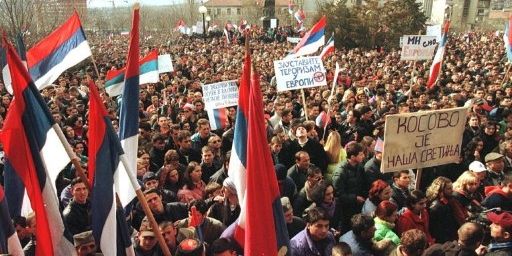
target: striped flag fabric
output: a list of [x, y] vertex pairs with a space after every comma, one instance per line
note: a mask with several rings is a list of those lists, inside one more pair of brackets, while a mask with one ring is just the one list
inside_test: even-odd
[[50, 85], [66, 70], [81, 62], [92, 55], [91, 51], [84, 32], [82, 28], [78, 13], [74, 11], [72, 16], [58, 28], [45, 38], [34, 45], [27, 53], [27, 62], [31, 77], [38, 89], [40, 90]]
[[210, 125], [212, 130], [223, 129], [227, 128], [228, 122], [227, 113], [227, 108], [220, 108], [218, 109], [207, 109], [208, 118], [210, 122]]
[[442, 63], [445, 51], [445, 47], [447, 42], [448, 33], [450, 24], [450, 21], [447, 21], [444, 28], [442, 38], [435, 55], [433, 61], [432, 65], [430, 69], [429, 78], [427, 82], [427, 88], [431, 89], [432, 88], [433, 88], [438, 79], [439, 75], [441, 71]]
[[506, 51], [507, 58], [508, 62], [512, 62], [512, 30], [510, 29], [512, 26], [512, 16], [510, 16], [508, 21], [505, 24], [505, 28], [503, 38]]
[[329, 114], [324, 110], [318, 115], [315, 121], [316, 126], [325, 129], [331, 122], [331, 118]]
[[311, 30], [306, 33], [292, 51], [292, 53], [286, 57], [298, 57], [309, 54], [315, 53], [318, 49], [320, 47], [324, 45], [325, 39], [324, 35], [326, 23], [326, 16], [323, 16], [311, 29]]
[[306, 17], [303, 9], [301, 8], [295, 12], [294, 16], [297, 21], [299, 24], [303, 24]]
[[[88, 154], [89, 158], [88, 171], [90, 182], [93, 186], [91, 200], [92, 222], [92, 227], [93, 235], [99, 246], [103, 254], [107, 256], [111, 255], [113, 256], [117, 255], [117, 234], [116, 207], [114, 185], [114, 175], [119, 164], [119, 158], [123, 151], [118, 137], [114, 130], [111, 121], [99, 95], [96, 85], [90, 80], [89, 85], [90, 96], [88, 142]], [[133, 247], [129, 246], [133, 252]]]
[[7, 202], [6, 202], [3, 188], [0, 184], [0, 254], [7, 254], [17, 256], [23, 256], [24, 254], [23, 250], [20, 243], [18, 236], [14, 227], [13, 226], [9, 212]]
[[266, 141], [266, 131], [264, 125], [264, 118], [262, 98], [258, 74], [253, 69], [251, 72], [251, 61], [250, 54], [246, 53], [239, 91], [239, 101], [236, 120], [232, 153], [228, 173], [233, 180], [237, 189], [241, 208], [241, 212], [235, 226], [234, 239], [243, 247], [245, 255], [289, 255], [289, 238], [280, 199], [280, 193], [269, 149], [262, 141]]
[[[155, 83], [159, 82], [158, 61], [158, 50], [152, 50], [148, 55], [143, 58], [139, 60], [139, 83], [142, 84], [151, 83]], [[109, 70], [106, 75], [105, 89], [108, 94], [112, 97], [117, 96], [122, 94], [124, 86], [124, 78], [126, 70], [126, 67], [118, 70]]]
[[319, 56], [323, 59], [323, 58], [329, 54], [334, 52], [335, 48], [334, 41], [334, 34], [333, 34], [324, 46], [322, 50], [322, 51]]
[[59, 208], [59, 202], [54, 185], [57, 175], [70, 160], [65, 151], [60, 152], [63, 147], [55, 131], [56, 126], [46, 105], [18, 56], [11, 45], [4, 38], [7, 54], [7, 62], [10, 68], [14, 97], [6, 117], [2, 132], [0, 134], [0, 139], [4, 146], [5, 155], [8, 160], [6, 168], [12, 168], [22, 180], [25, 187], [36, 216], [36, 236], [37, 242], [36, 255], [76, 255], [71, 236], [65, 229], [64, 223]]
[[247, 154], [248, 123], [249, 105], [249, 91], [251, 62], [250, 55], [246, 53], [244, 61], [243, 69], [240, 81], [238, 105], [234, 130], [234, 134], [230, 161], [228, 169], [228, 176], [232, 178], [236, 188], [238, 199], [240, 203], [241, 211], [239, 218], [236, 224], [234, 235], [235, 240], [243, 247], [244, 246], [245, 222], [245, 217], [246, 213], [245, 204], [246, 178]]
[[[140, 18], [139, 9], [137, 6], [133, 11], [132, 25], [130, 35], [130, 40], [128, 52], [126, 71], [122, 96], [123, 100], [121, 101], [120, 112], [119, 137], [123, 149], [130, 166], [126, 167], [122, 164], [119, 166], [115, 176], [115, 181], [116, 191], [123, 206], [126, 207], [136, 195], [135, 191], [131, 185], [129, 176], [127, 174], [127, 170], [136, 171], [136, 164], [138, 144], [138, 128], [139, 122], [138, 118], [139, 96], [140, 87], [139, 76], [139, 55], [140, 51], [139, 44], [139, 24]], [[136, 172], [132, 174], [136, 177]]]
[[292, 0], [289, 0], [288, 3], [288, 13], [291, 15], [293, 15], [293, 5]]

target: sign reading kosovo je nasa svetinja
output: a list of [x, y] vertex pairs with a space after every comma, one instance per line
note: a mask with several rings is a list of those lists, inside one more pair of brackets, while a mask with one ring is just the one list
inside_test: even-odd
[[326, 81], [325, 70], [321, 58], [318, 56], [311, 56], [313, 57], [294, 58], [274, 61], [274, 65], [276, 77], [277, 87], [277, 91], [283, 91], [300, 89], [327, 85]]
[[465, 127], [467, 108], [454, 108], [448, 109], [391, 115], [386, 116], [384, 136], [384, 146], [381, 167], [381, 172], [391, 172], [410, 169], [430, 167], [459, 161], [461, 150], [461, 144], [463, 132]]

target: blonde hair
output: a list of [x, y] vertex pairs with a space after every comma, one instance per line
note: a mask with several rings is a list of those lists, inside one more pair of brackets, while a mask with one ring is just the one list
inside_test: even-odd
[[454, 190], [461, 191], [465, 191], [465, 187], [470, 183], [477, 183], [480, 181], [479, 180], [475, 173], [474, 173], [470, 171], [465, 171], [465, 172], [461, 174], [453, 184], [453, 186]]
[[339, 159], [341, 152], [342, 147], [341, 146], [341, 137], [338, 131], [331, 131], [326, 141], [324, 148], [328, 157], [329, 163], [337, 163]]

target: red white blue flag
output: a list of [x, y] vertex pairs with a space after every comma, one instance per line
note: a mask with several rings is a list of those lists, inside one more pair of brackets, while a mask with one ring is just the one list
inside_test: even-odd
[[335, 48], [334, 41], [334, 34], [333, 34], [324, 46], [324, 49], [323, 47], [322, 51], [319, 56], [322, 58], [323, 58], [329, 54], [334, 52]]
[[326, 20], [326, 16], [323, 16], [311, 29], [311, 30], [306, 33], [292, 51], [292, 53], [286, 57], [298, 57], [309, 54], [315, 53], [320, 47], [324, 45], [325, 39], [324, 33], [325, 33]]
[[59, 201], [57, 197], [52, 176], [57, 176], [50, 171], [58, 163], [68, 162], [69, 158], [56, 156], [53, 152], [56, 147], [63, 147], [55, 132], [55, 124], [46, 105], [13, 47], [3, 39], [7, 52], [7, 62], [10, 68], [14, 97], [6, 117], [4, 125], [0, 135], [8, 162], [8, 167], [15, 171], [23, 182], [30, 200], [32, 208], [36, 215], [36, 236], [37, 242], [36, 255], [72, 255], [76, 253], [72, 243], [72, 238], [65, 228], [63, 220], [59, 210]]
[[508, 62], [512, 62], [512, 30], [510, 29], [512, 26], [512, 16], [510, 16], [508, 21], [505, 24], [505, 28], [503, 38], [506, 51], [507, 58]]
[[5, 199], [3, 187], [0, 184], [0, 254], [6, 254], [19, 256], [24, 255], [17, 233], [13, 226], [9, 212], [7, 203]]
[[433, 61], [430, 71], [429, 78], [427, 82], [427, 86], [429, 89], [433, 87], [437, 81], [440, 73], [441, 71], [443, 59], [445, 51], [445, 47], [447, 42], [448, 33], [450, 24], [450, 21], [447, 21], [444, 28], [442, 38], [435, 55]]

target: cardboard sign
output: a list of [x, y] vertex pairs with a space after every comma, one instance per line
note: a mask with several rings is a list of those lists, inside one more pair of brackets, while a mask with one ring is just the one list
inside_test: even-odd
[[205, 109], [214, 109], [223, 108], [231, 106], [234, 106], [238, 104], [238, 89], [237, 85], [236, 80], [230, 80], [232, 81], [227, 81], [210, 84], [202, 85], [203, 93], [203, 98], [205, 105]]
[[163, 55], [159, 55], [158, 58], [158, 73], [171, 72], [173, 72], [174, 71], [170, 54], [167, 54]]
[[454, 108], [450, 109], [391, 115], [386, 117], [384, 136], [384, 146], [381, 167], [381, 172], [393, 172], [403, 170], [435, 166], [459, 161], [459, 157], [461, 153], [461, 145], [462, 137], [466, 122], [467, 108]]
[[283, 91], [300, 89], [320, 86], [327, 85], [326, 81], [325, 70], [322, 60], [319, 56], [311, 56], [313, 57], [293, 58], [274, 61], [274, 65], [278, 91]]
[[300, 42], [301, 38], [297, 37], [287, 37], [287, 41], [291, 43], [296, 44]]
[[438, 42], [435, 36], [415, 35], [407, 35], [403, 36], [402, 43], [401, 60], [428, 60], [432, 59], [435, 50]]

